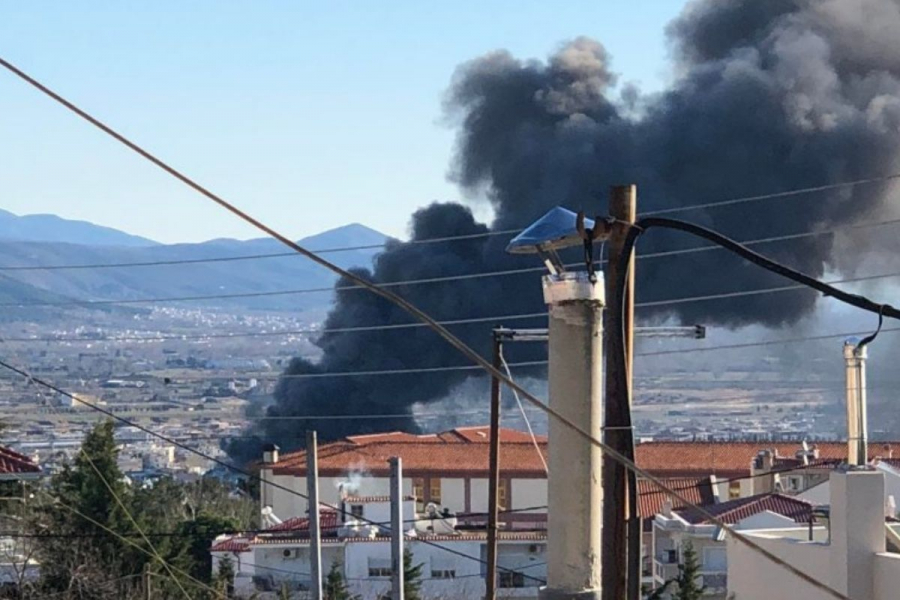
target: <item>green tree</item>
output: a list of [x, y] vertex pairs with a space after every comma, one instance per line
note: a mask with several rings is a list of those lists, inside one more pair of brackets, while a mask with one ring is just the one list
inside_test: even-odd
[[101, 597], [109, 579], [140, 573], [147, 557], [91, 521], [117, 532], [132, 532], [134, 528], [116, 498], [127, 507], [133, 500], [117, 464], [118, 455], [112, 421], [103, 421], [85, 436], [81, 452], [71, 465], [66, 465], [61, 472], [52, 478], [49, 487], [49, 494], [60, 502], [45, 500], [35, 507], [29, 521], [29, 528], [36, 533], [52, 532], [54, 536], [37, 539], [35, 553], [41, 564], [41, 586], [46, 592], [70, 590], [87, 599]]
[[214, 588], [228, 597], [233, 596], [235, 571], [232, 559], [226, 555], [219, 562], [215, 579], [212, 583]]
[[697, 585], [697, 579], [699, 575], [700, 566], [696, 552], [691, 543], [688, 541], [683, 545], [682, 560], [678, 567], [679, 573], [674, 582], [677, 586], [677, 590], [675, 596], [676, 600], [701, 600], [706, 587]]
[[346, 580], [344, 576], [342, 566], [339, 562], [335, 561], [332, 564], [324, 582], [323, 591], [324, 600], [357, 600], [358, 596], [351, 594], [348, 588]]
[[[706, 586], [697, 586], [697, 578], [699, 574], [700, 567], [696, 552], [689, 541], [684, 543], [682, 562], [678, 565], [679, 573], [676, 577], [665, 581], [663, 585], [652, 591], [647, 589], [643, 590], [647, 600], [659, 600], [670, 597], [676, 600], [701, 600]], [[667, 595], [668, 590], [674, 586], [676, 591], [671, 595]]]
[[405, 600], [422, 600], [421, 593], [423, 562], [413, 566], [413, 555], [408, 547], [404, 549], [403, 563], [404, 573], [404, 594]]

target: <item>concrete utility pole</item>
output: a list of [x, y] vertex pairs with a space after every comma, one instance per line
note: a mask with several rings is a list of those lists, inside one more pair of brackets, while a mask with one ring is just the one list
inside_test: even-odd
[[[554, 419], [549, 420], [548, 533], [548, 569], [547, 586], [540, 591], [540, 600], [599, 600], [601, 585], [601, 546], [603, 493], [602, 488], [602, 453], [598, 448]], [[592, 282], [586, 272], [564, 273], [545, 275], [543, 282], [545, 300], [549, 306], [549, 401], [551, 406], [569, 419], [580, 424], [593, 436], [599, 438], [602, 434], [602, 349], [604, 292], [602, 282]]]
[[[487, 548], [485, 582], [486, 588], [485, 600], [496, 600], [497, 572], [497, 547], [499, 506], [499, 475], [500, 467], [499, 462], [500, 440], [500, 381], [494, 376], [491, 381], [490, 448], [489, 502], [488, 513]], [[496, 328], [492, 331], [493, 347], [493, 365], [496, 369], [501, 370], [501, 362], [500, 358], [501, 346], [500, 331]]]
[[310, 539], [310, 551], [309, 564], [311, 577], [310, 592], [312, 600], [322, 600], [323, 596], [322, 577], [322, 559], [319, 502], [319, 485], [317, 451], [317, 435], [315, 431], [307, 431], [306, 437], [308, 511]]
[[[628, 471], [618, 462], [607, 456], [604, 461], [603, 571], [605, 575], [603, 600], [639, 600], [640, 580], [640, 522], [636, 514], [630, 513], [630, 491], [634, 495]], [[620, 312], [624, 314], [624, 341], [626, 353], [626, 378], [628, 389], [621, 389], [621, 379], [614, 353], [623, 351], [620, 346], [612, 347], [611, 328], [607, 325], [605, 421], [605, 442], [623, 455], [633, 459], [633, 433], [631, 429], [630, 405], [623, 400], [631, 385], [633, 337], [633, 302], [634, 258], [629, 264], [624, 301], [624, 312], [615, 295], [615, 283], [619, 275], [619, 263], [628, 229], [626, 224], [617, 223], [612, 226], [608, 243], [608, 260], [605, 278], [608, 310], [606, 314], [607, 319]], [[609, 215], [621, 221], [634, 222], [636, 215], [636, 185], [613, 186], [610, 191]], [[637, 551], [637, 573], [635, 574], [633, 553]]]
[[404, 527], [403, 518], [402, 461], [400, 457], [391, 457], [389, 461], [391, 471], [390, 484], [391, 506], [391, 547], [392, 581], [392, 600], [404, 600]]
[[853, 466], [864, 466], [868, 463], [867, 448], [867, 423], [866, 374], [867, 346], [859, 344], [857, 339], [849, 339], [844, 342], [843, 351], [845, 361], [848, 440], [848, 465]]

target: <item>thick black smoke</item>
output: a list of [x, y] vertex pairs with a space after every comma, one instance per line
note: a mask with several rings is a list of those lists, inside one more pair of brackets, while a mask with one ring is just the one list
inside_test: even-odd
[[[519, 60], [501, 50], [459, 67], [448, 93], [445, 111], [460, 130], [452, 177], [473, 198], [487, 198], [495, 212], [495, 230], [525, 226], [556, 204], [603, 214], [609, 184], [638, 182], [641, 212], [884, 175], [900, 170], [900, 1], [891, 0], [704, 0], [690, 4], [669, 29], [675, 65], [673, 82], [664, 93], [644, 96], [631, 86], [620, 86], [602, 44], [584, 37], [565, 44], [545, 62]], [[681, 213], [677, 215], [744, 240], [834, 227], [895, 214], [885, 183]], [[435, 374], [281, 381], [273, 414], [409, 414], [412, 405], [443, 397], [466, 373]], [[320, 364], [294, 361], [287, 373], [392, 369], [460, 364], [460, 356], [424, 329], [327, 334], [318, 342], [325, 354]], [[638, 302], [769, 287], [783, 282], [718, 250], [638, 262]], [[398, 288], [399, 292], [440, 320], [542, 311], [537, 274]], [[534, 265], [533, 260], [505, 256], [501, 237], [443, 244], [390, 246], [366, 275], [379, 282], [490, 271]], [[793, 323], [811, 310], [817, 296], [800, 291], [715, 301], [678, 304], [642, 314], [733, 327], [754, 323], [775, 326]], [[836, 258], [836, 247], [875, 251], [871, 230], [857, 229], [841, 233], [768, 244], [759, 249], [812, 275], [848, 270], [860, 261]], [[407, 321], [405, 314], [363, 291], [341, 291], [326, 326], [345, 327]], [[412, 216], [413, 240], [485, 231], [464, 206], [437, 203]], [[323, 438], [390, 428], [414, 428], [412, 418], [375, 421], [360, 419], [315, 424]], [[652, 232], [641, 244], [641, 252], [700, 244], [677, 234]], [[297, 433], [313, 423], [273, 421], [264, 433], [287, 446], [296, 446]], [[462, 337], [486, 353], [491, 323], [456, 327]]]

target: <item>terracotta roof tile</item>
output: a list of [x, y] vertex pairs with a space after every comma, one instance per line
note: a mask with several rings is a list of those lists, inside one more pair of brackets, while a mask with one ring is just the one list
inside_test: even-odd
[[[309, 532], [309, 517], [294, 517], [266, 529], [265, 533], [286, 532]], [[320, 509], [320, 528], [323, 532], [330, 531], [336, 531], [340, 524], [338, 517], [338, 512], [332, 509]]]
[[[344, 440], [322, 445], [318, 450], [319, 470], [323, 476], [339, 476], [350, 470], [365, 471], [374, 475], [385, 476], [389, 474], [388, 459], [394, 456], [402, 457], [404, 471], [411, 474], [437, 471], [473, 474], [488, 473], [489, 445], [487, 435], [481, 436], [479, 432], [487, 432], [487, 427], [458, 428], [449, 432], [419, 436], [394, 432], [386, 434], [355, 436]], [[509, 429], [501, 429], [501, 469], [503, 474], [530, 477], [541, 477], [545, 475], [544, 468], [529, 434]], [[299, 451], [285, 455], [273, 469], [275, 474], [292, 474], [302, 476], [306, 474], [305, 451]], [[546, 436], [538, 436], [538, 442], [546, 459]]]
[[24, 455], [5, 447], [0, 446], [0, 475], [13, 475], [36, 474], [41, 472], [41, 468], [29, 458]]
[[250, 541], [245, 539], [227, 538], [227, 539], [214, 543], [210, 548], [210, 552], [245, 552], [250, 550]]
[[[728, 524], [734, 524], [750, 516], [767, 511], [773, 512], [792, 519], [798, 523], [808, 523], [812, 516], [813, 504], [793, 497], [775, 493], [767, 493], [749, 497], [737, 499], [719, 504], [704, 507], [705, 510]], [[691, 524], [706, 524], [710, 523], [707, 517], [695, 509], [688, 508], [675, 511], [683, 518]]]
[[[761, 449], [775, 450], [780, 457], [790, 458], [803, 448], [800, 442], [675, 442], [656, 441], [639, 444], [636, 448], [636, 456], [638, 465], [655, 475], [666, 477], [686, 477], [712, 474], [725, 477], [749, 475], [751, 463]], [[809, 446], [818, 449], [820, 461], [847, 459], [847, 446], [845, 442], [817, 442]], [[873, 457], [878, 453], [886, 454], [891, 451], [900, 455], [900, 442], [891, 442], [879, 447], [869, 446]]]
[[[717, 500], [709, 477], [703, 478], [674, 478], [664, 479], [662, 482], [692, 503], [703, 506], [714, 504]], [[670, 500], [674, 509], [683, 508], [685, 505], [670, 494], [662, 490], [655, 484], [647, 480], [639, 479], [637, 483], [638, 487], [638, 512], [640, 517], [648, 518], [660, 513], [666, 500]]]

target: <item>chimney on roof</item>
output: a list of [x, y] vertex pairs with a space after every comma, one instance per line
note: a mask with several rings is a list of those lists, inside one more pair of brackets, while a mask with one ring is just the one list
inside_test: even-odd
[[750, 482], [752, 494], [770, 493], [774, 491], [778, 482], [778, 475], [773, 473], [776, 454], [773, 450], [767, 449], [759, 451], [751, 465], [751, 477]]
[[893, 457], [893, 449], [891, 445], [889, 444], [884, 444], [882, 450], [883, 448], [884, 457], [888, 459], [892, 459]]
[[847, 463], [852, 467], [860, 467], [866, 465], [868, 461], [867, 440], [866, 372], [867, 348], [866, 343], [868, 339], [861, 342], [852, 338], [844, 341], [843, 352], [845, 360], [848, 443], [848, 458]]
[[279, 457], [279, 452], [280, 448], [274, 444], [266, 444], [263, 449], [263, 464], [274, 464], [278, 463]]
[[672, 518], [673, 504], [671, 498], [667, 498], [663, 501], [662, 508], [662, 514], [667, 518]]

